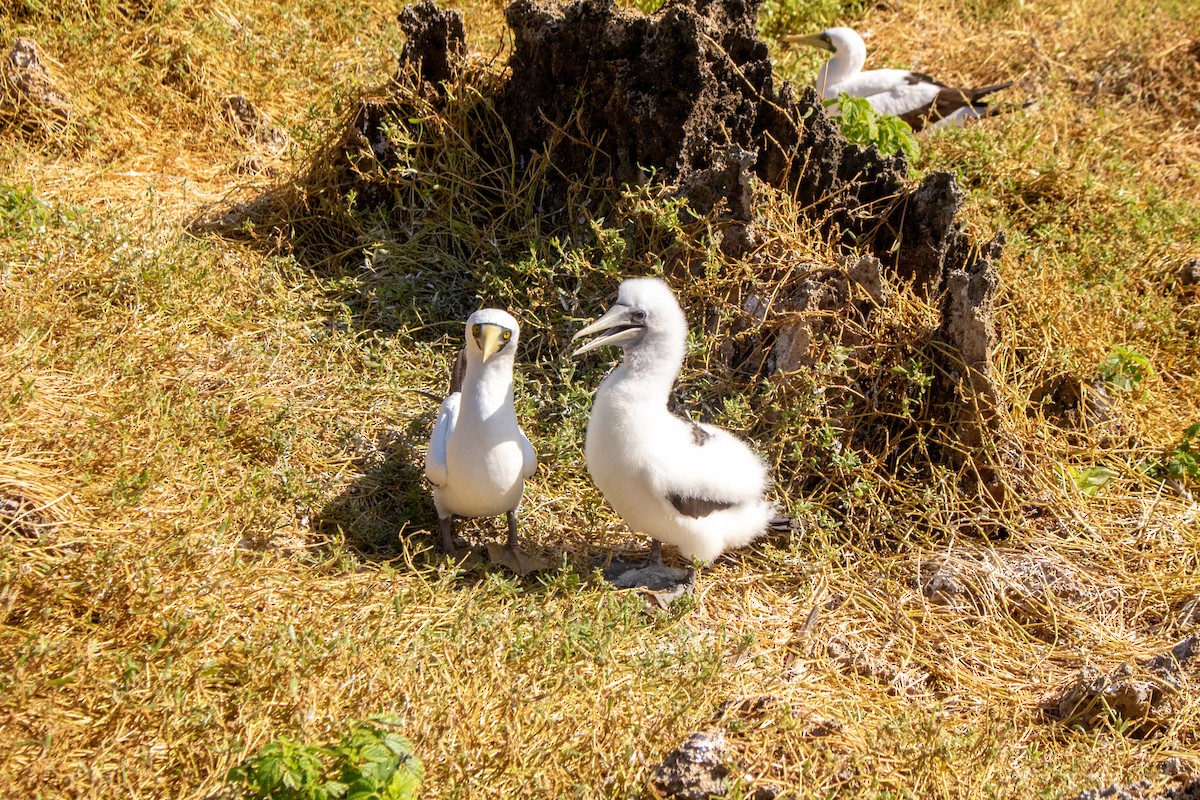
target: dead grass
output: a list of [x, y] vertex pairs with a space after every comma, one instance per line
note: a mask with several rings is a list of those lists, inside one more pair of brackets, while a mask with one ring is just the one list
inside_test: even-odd
[[[589, 394], [605, 366], [568, 364], [560, 355], [578, 320], [598, 313], [621, 272], [656, 270], [653, 259], [631, 265], [588, 219], [578, 240], [512, 255], [540, 236], [514, 216], [452, 238], [437, 207], [415, 220], [396, 249], [307, 259], [294, 229], [241, 242], [188, 232], [196, 215], [269, 190], [299, 191], [310, 161], [365, 90], [392, 73], [400, 39], [391, 5], [310, 1], [270, 6], [228, 1], [219, 5], [124, 3], [118, 23], [91, 7], [23, 4], [0, 14], [4, 46], [17, 34], [35, 38], [74, 107], [70, 127], [36, 135], [10, 126], [0, 131], [0, 170], [7, 176], [0, 227], [0, 432], [0, 784], [16, 795], [56, 797], [212, 797], [228, 768], [279, 735], [314, 742], [337, 740], [350, 720], [393, 711], [426, 767], [425, 797], [647, 797], [650, 768], [694, 730], [721, 727], [735, 746], [734, 797], [767, 782], [795, 797], [1059, 797], [1099, 784], [1150, 777], [1172, 756], [1200, 770], [1200, 708], [1193, 685], [1155, 735], [1138, 738], [1120, 718], [1088, 731], [1046, 721], [1040, 704], [1086, 665], [1106, 672], [1162, 651], [1200, 625], [1200, 510], [1190, 497], [1138, 471], [1200, 417], [1196, 296], [1177, 293], [1170, 279], [1181, 260], [1200, 255], [1194, 65], [1182, 61], [1200, 21], [1187, 2], [1125, 9], [1089, 2], [915, 4], [872, 10], [862, 22], [875, 55], [957, 81], [1016, 76], [1040, 108], [924, 142], [927, 166], [955, 166], [970, 191], [970, 224], [980, 232], [1007, 230], [996, 358], [1007, 436], [1020, 445], [1019, 504], [986, 511], [960, 491], [956, 470], [929, 462], [947, 409], [918, 403], [897, 430], [928, 430], [935, 444], [862, 448], [855, 466], [837, 446], [870, 422], [860, 409], [838, 416], [806, 392], [847, 382], [832, 351], [791, 387], [739, 383], [697, 338], [680, 389], [690, 406], [754, 437], [775, 463], [782, 501], [810, 522], [801, 538], [775, 537], [704, 570], [695, 597], [662, 615], [593, 578], [585, 559], [633, 545], [586, 479], [580, 450]], [[563, 565], [543, 578], [519, 582], [492, 568], [464, 576], [431, 560], [433, 513], [420, 480], [420, 456], [435, 409], [413, 389], [441, 392], [462, 312], [474, 295], [526, 305], [518, 403], [545, 464], [527, 491], [527, 537]], [[726, 264], [705, 250], [706, 225], [661, 231], [662, 201], [632, 191], [618, 213], [646, 221], [644, 251], [681, 260], [694, 245], [713, 269], [683, 291], [691, 308], [717, 303], [721, 325], [736, 316], [748, 284], [786, 281], [788, 263]], [[1094, 428], [1068, 426], [1031, 398], [1047, 378], [1066, 373], [1089, 381], [1115, 344], [1146, 354], [1155, 368], [1138, 393], [1114, 394], [1110, 419]], [[897, 368], [931, 363], [930, 343], [911, 337], [934, 317], [930, 306], [898, 286], [902, 299], [872, 323], [880, 376], [904, 384]], [[238, 136], [220, 108], [228, 95], [245, 95], [289, 134], [286, 150], [262, 150]], [[780, 248], [831, 265], [834, 254], [777, 199], [762, 227]], [[500, 8], [490, 3], [466, 13], [471, 42], [489, 53], [499, 39]], [[1101, 465], [1117, 475], [1093, 496], [1081, 494], [1065, 470]], [[488, 256], [488, 237], [510, 237]]]

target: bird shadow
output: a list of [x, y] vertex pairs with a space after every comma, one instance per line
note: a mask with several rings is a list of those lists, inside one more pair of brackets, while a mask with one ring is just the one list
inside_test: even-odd
[[434, 545], [437, 518], [425, 485], [422, 462], [424, 457], [415, 444], [428, 414], [421, 414], [410, 423], [407, 430], [385, 429], [372, 439], [353, 433], [345, 443], [356, 477], [314, 513], [311, 529], [329, 545], [340, 544], [367, 562], [393, 561], [409, 553], [416, 553], [421, 560], [423, 552]]
[[[457, 569], [456, 585], [467, 586], [485, 581], [490, 573], [501, 573], [512, 578], [525, 589], [533, 590], [541, 585], [540, 577], [554, 573], [556, 567], [518, 577], [502, 567], [487, 562], [485, 558], [459, 564], [451, 562], [439, 549], [438, 519], [424, 474], [424, 444], [432, 424], [432, 411], [416, 415], [404, 429], [389, 428], [372, 439], [353, 434], [344, 445], [351, 455], [356, 477], [313, 514], [311, 529], [329, 550], [344, 549], [365, 563], [401, 565], [414, 572], [449, 567]], [[482, 552], [488, 542], [502, 542], [506, 533], [503, 515], [497, 518], [456, 519], [456, 534]], [[559, 569], [580, 570], [560, 557], [555, 563]]]

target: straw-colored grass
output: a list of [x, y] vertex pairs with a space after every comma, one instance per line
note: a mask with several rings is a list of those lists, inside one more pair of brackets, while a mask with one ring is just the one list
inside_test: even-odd
[[[1149, 474], [1200, 416], [1200, 296], [1177, 283], [1177, 268], [1200, 253], [1199, 10], [1191, 3], [943, 1], [885, 6], [848, 21], [869, 32], [873, 63], [906, 63], [955, 82], [1015, 77], [1038, 108], [924, 139], [918, 169], [955, 168], [968, 190], [968, 222], [978, 238], [1005, 229], [995, 362], [1004, 419], [992, 445], [1020, 451], [1011, 501], [992, 508], [962, 492], [948, 403], [917, 392], [921, 380], [937, 380], [936, 307], [902, 286], [868, 326], [875, 363], [850, 365], [832, 344], [790, 383], [731, 375], [701, 323], [726, 332], [751, 286], [785, 285], [795, 259], [836, 266], [835, 253], [781, 196], [768, 195], [760, 263], [728, 262], [709, 245], [707, 222], [681, 223], [654, 189], [630, 189], [608, 202], [636, 249], [598, 221], [573, 216], [573, 238], [557, 240], [524, 215], [533, 191], [516, 175], [488, 174], [454, 135], [460, 116], [422, 142], [448, 157], [401, 214], [359, 214], [341, 198], [316, 196], [324, 156], [348, 115], [393, 74], [401, 43], [393, 3], [328, 0], [4, 4], [0, 44], [31, 37], [72, 108], [66, 124], [0, 127], [0, 755], [0, 795], [18, 797], [213, 797], [229, 769], [274, 738], [335, 743], [354, 721], [389, 712], [426, 766], [422, 797], [649, 797], [652, 767], [694, 730], [723, 729], [732, 743], [732, 797], [772, 783], [791, 797], [1056, 798], [1109, 782], [1166, 781], [1159, 764], [1173, 757], [1200, 771], [1197, 679], [1146, 730], [1116, 716], [1095, 727], [1047, 718], [1040, 705], [1086, 665], [1106, 673], [1154, 654], [1200, 629], [1200, 512], [1189, 485]], [[621, 275], [673, 269], [687, 261], [708, 271], [680, 288], [696, 329], [679, 394], [692, 409], [751, 437], [775, 467], [779, 501], [806, 523], [799, 537], [772, 536], [701, 571], [695, 595], [658, 614], [592, 575], [587, 558], [637, 547], [588, 481], [581, 454], [589, 396], [608, 364], [564, 357], [571, 331], [604, 308]], [[435, 405], [416, 391], [442, 392], [465, 313], [481, 302], [511, 305], [523, 324], [517, 409], [543, 460], [525, 495], [524, 536], [559, 565], [546, 575], [518, 581], [496, 567], [459, 574], [433, 559], [435, 517], [420, 472]], [[1046, 380], [1065, 373], [1089, 382], [1117, 345], [1147, 356], [1154, 370], [1133, 393], [1110, 389], [1112, 415], [1092, 428], [1070, 423], [1033, 400]], [[464, 7], [478, 83], [463, 79], [460, 108], [485, 95], [503, 60], [500, 5]], [[229, 95], [244, 95], [289, 136], [283, 149], [243, 138], [221, 109]], [[867, 369], [890, 393], [883, 427], [860, 396], [839, 410], [811, 390], [846, 388]], [[255, 224], [221, 237], [194, 223], [263, 196]], [[816, 67], [808, 54], [777, 51], [781, 72], [799, 79]], [[1114, 476], [1091, 495], [1071, 476], [1098, 466]], [[498, 521], [464, 526], [471, 537], [499, 536]], [[606, 187], [579, 186], [574, 199], [600, 197]]]

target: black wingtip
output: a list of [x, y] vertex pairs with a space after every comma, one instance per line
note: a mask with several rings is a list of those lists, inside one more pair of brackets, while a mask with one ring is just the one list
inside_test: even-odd
[[778, 533], [799, 534], [802, 530], [802, 525], [799, 519], [783, 515], [778, 515], [770, 520], [767, 527], [771, 532]]
[[963, 94], [967, 94], [972, 104], [973, 103], [986, 96], [1010, 87], [1014, 85], [1014, 80], [973, 89], [965, 90]]
[[448, 396], [457, 392], [461, 392], [467, 363], [466, 354], [466, 348], [460, 350], [451, 370], [450, 382]]

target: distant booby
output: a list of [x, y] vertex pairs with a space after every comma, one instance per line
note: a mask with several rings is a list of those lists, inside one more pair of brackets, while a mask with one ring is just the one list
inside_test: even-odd
[[834, 27], [815, 35], [782, 37], [784, 41], [813, 46], [835, 54], [819, 69], [816, 87], [822, 99], [836, 99], [842, 94], [865, 98], [876, 112], [898, 116], [917, 131], [929, 124], [933, 127], [958, 124], [995, 113], [996, 109], [981, 101], [983, 97], [1011, 86], [1011, 81], [973, 89], [949, 87], [924, 74], [902, 69], [881, 69], [862, 71], [866, 58], [866, 46], [860, 35], [851, 28]]
[[725, 430], [680, 419], [667, 409], [668, 398], [683, 362], [688, 323], [667, 283], [655, 278], [627, 279], [620, 285], [616, 304], [604, 315], [575, 334], [573, 341], [592, 334], [604, 334], [576, 349], [574, 357], [609, 344], [623, 349], [624, 360], [600, 383], [587, 426], [585, 453], [587, 467], [598, 488], [631, 530], [653, 537], [652, 560], [661, 565], [661, 542], [675, 545], [684, 556], [709, 563], [726, 550], [746, 545], [766, 531], [774, 515], [774, 505], [764, 497], [770, 483], [764, 462], [745, 444]]
[[523, 495], [524, 481], [534, 474], [538, 461], [532, 445], [517, 424], [513, 395], [513, 368], [519, 333], [518, 322], [506, 311], [484, 308], [471, 314], [466, 323], [466, 343], [459, 355], [451, 379], [450, 393], [441, 406], [426, 456], [425, 475], [433, 487], [433, 497], [439, 519], [442, 549], [448, 554], [457, 556], [451, 516], [476, 517], [507, 514], [508, 540], [504, 547], [488, 543], [491, 558], [521, 575], [546, 566], [519, 550], [517, 535], [517, 512]]

